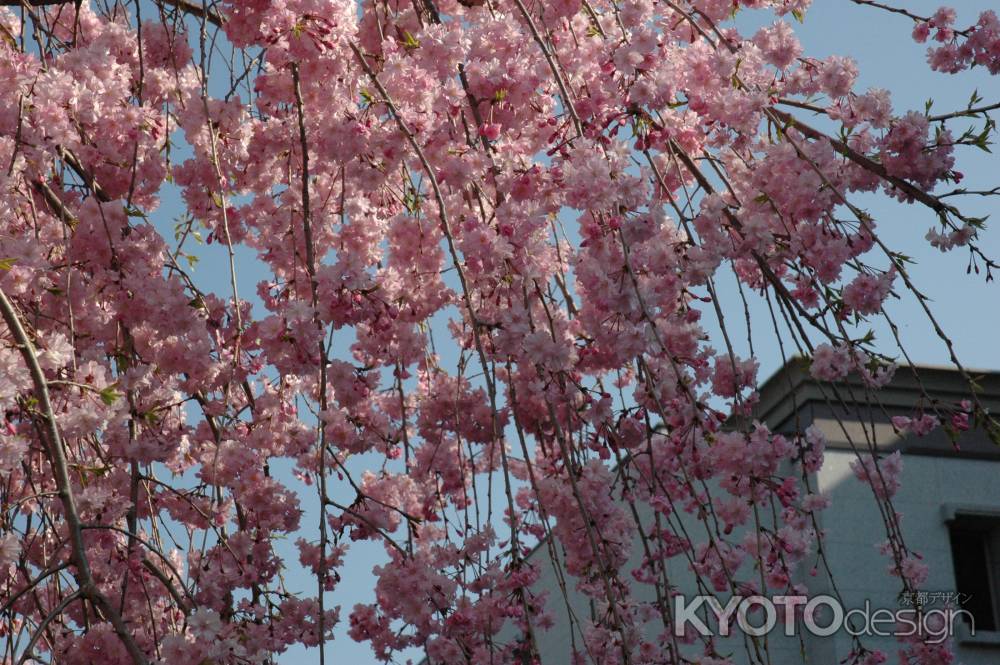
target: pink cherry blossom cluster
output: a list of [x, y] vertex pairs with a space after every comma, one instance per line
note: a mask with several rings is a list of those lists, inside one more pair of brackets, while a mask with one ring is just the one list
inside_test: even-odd
[[856, 477], [871, 486], [876, 495], [882, 498], [889, 498], [897, 492], [901, 484], [901, 477], [903, 463], [900, 451], [897, 450], [877, 462], [873, 455], [867, 455], [851, 462], [851, 468]]
[[942, 45], [928, 48], [928, 62], [933, 69], [947, 73], [955, 73], [976, 65], [984, 67], [993, 74], [1000, 73], [1000, 20], [995, 11], [989, 10], [982, 12], [977, 22], [964, 31], [955, 30], [956, 12], [953, 8], [942, 7], [932, 16], [916, 23], [912, 33], [913, 39], [919, 43], [925, 43], [930, 36]]
[[[825, 457], [823, 433], [780, 434], [753, 420], [761, 362], [730, 333], [717, 285], [730, 272], [741, 292], [759, 293], [786, 320], [820, 384], [857, 374], [872, 391], [891, 380], [895, 366], [848, 325], [880, 317], [888, 296], [913, 288], [897, 254], [884, 248], [877, 221], [852, 202], [876, 191], [934, 214], [943, 226], [926, 239], [942, 250], [962, 245], [981, 261], [980, 229], [935, 187], [956, 179], [957, 144], [945, 119], [895, 111], [886, 90], [855, 91], [859, 67], [848, 57], [809, 58], [786, 17], [803, 18], [809, 0], [510, 0], [226, 0], [210, 4], [160, 1], [0, 6], [0, 357], [0, 633], [16, 646], [3, 659], [42, 658], [69, 665], [266, 663], [294, 646], [323, 648], [335, 636], [365, 642], [383, 662], [423, 649], [432, 663], [538, 662], [539, 645], [559, 617], [568, 621], [575, 650], [566, 663], [731, 663], [708, 637], [674, 638], [667, 608], [676, 589], [667, 569], [682, 565], [708, 587], [728, 593], [801, 593], [796, 570], [826, 555], [813, 516], [831, 501], [809, 488]], [[998, 28], [991, 11], [966, 32], [953, 30], [954, 14], [939, 12], [925, 24], [937, 31], [936, 69], [981, 64], [996, 73]], [[359, 540], [384, 545], [370, 601], [343, 608], [338, 593]], [[853, 468], [887, 514], [902, 480], [900, 455], [860, 457]], [[920, 563], [894, 528], [888, 535], [896, 583], [920, 585]], [[899, 645], [909, 663], [946, 663], [948, 647], [915, 640]], [[777, 22], [748, 37], [730, 19], [742, 9], [773, 11]], [[967, 403], [945, 421], [960, 432], [981, 410]], [[900, 430], [924, 433], [942, 420], [894, 419]], [[839, 126], [830, 134], [809, 124], [810, 110]], [[566, 609], [577, 594], [594, 610], [584, 616]], [[203, 282], [199, 255], [224, 277]], [[558, 588], [540, 589], [544, 565], [552, 568]]]

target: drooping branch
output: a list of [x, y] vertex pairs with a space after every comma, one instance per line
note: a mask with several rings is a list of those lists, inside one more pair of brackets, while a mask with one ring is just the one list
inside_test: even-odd
[[120, 613], [99, 590], [92, 576], [84, 542], [82, 525], [77, 508], [64, 449], [46, 381], [33, 343], [25, 330], [13, 305], [4, 291], [0, 288], [0, 312], [29, 371], [44, 423], [45, 441], [45, 450], [54, 474], [68, 529], [76, 579], [80, 596], [90, 601], [108, 619], [130, 655], [135, 665], [147, 665], [148, 660], [135, 641]]
[[[187, 0], [158, 0], [183, 12], [198, 17], [203, 18], [217, 27], [222, 27], [224, 20], [218, 13], [213, 10]], [[24, 5], [35, 7], [76, 4], [75, 0], [0, 0], [0, 6], [17, 7]]]

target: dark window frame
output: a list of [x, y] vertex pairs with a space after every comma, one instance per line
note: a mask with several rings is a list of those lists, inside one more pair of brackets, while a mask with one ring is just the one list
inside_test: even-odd
[[[961, 608], [972, 615], [972, 628], [977, 632], [983, 631], [994, 632], [1000, 629], [1000, 562], [1000, 512], [971, 511], [955, 510], [948, 521], [950, 551], [957, 592], [965, 599]], [[962, 614], [962, 620], [969, 624], [969, 615]]]

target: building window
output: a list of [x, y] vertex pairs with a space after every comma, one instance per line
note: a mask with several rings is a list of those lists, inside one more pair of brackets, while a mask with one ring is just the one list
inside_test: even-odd
[[971, 616], [962, 615], [964, 620], [976, 631], [997, 631], [1000, 614], [998, 606], [998, 582], [1000, 578], [1000, 516], [988, 515], [981, 512], [965, 513], [956, 511], [951, 517], [949, 526], [951, 547], [957, 591], [963, 600], [962, 606]]

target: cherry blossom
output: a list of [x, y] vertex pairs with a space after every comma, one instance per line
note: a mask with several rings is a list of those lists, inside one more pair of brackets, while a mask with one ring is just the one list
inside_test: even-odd
[[[920, 218], [916, 239], [944, 252], [959, 248], [991, 279], [985, 220], [966, 210], [961, 188], [963, 152], [995, 137], [992, 100], [942, 113], [896, 108], [886, 88], [859, 89], [860, 67], [846, 53], [813, 57], [796, 37], [796, 22], [808, 20], [809, 0], [325, 1], [124, 2], [0, 5], [0, 353], [0, 629], [14, 649], [3, 657], [75, 664], [267, 663], [296, 646], [329, 656], [337, 639], [362, 641], [381, 662], [422, 653], [435, 663], [536, 663], [547, 632], [566, 614], [579, 663], [727, 663], [711, 640], [672, 637], [668, 561], [720, 593], [802, 593], [796, 574], [827, 555], [813, 516], [831, 504], [809, 481], [823, 468], [827, 439], [818, 427], [786, 434], [753, 419], [763, 376], [752, 333], [773, 325], [781, 350], [798, 348], [817, 387], [856, 376], [875, 402], [903, 359], [886, 355], [861, 328], [886, 319], [892, 295], [927, 300], [861, 200], [880, 195]], [[949, 73], [976, 66], [1000, 73], [1000, 24], [991, 10], [966, 29], [951, 9], [922, 17], [898, 7], [900, 37], [929, 42], [930, 68]], [[905, 480], [900, 454], [860, 450], [852, 472], [871, 487], [873, 513], [896, 515], [892, 500]], [[891, 421], [901, 433], [999, 427], [974, 399]], [[894, 528], [887, 534], [888, 582], [911, 590], [927, 579], [927, 568]], [[344, 603], [340, 593], [359, 543], [382, 549], [382, 558], [362, 561], [375, 586], [366, 602]], [[771, 321], [746, 320], [746, 338], [719, 293], [724, 283], [771, 308]], [[905, 663], [950, 663], [949, 648], [916, 635], [898, 645]], [[754, 34], [741, 34], [740, 11], [768, 17]], [[566, 612], [570, 593], [594, 610], [579, 617]], [[561, 583], [541, 589], [547, 565]], [[965, 131], [969, 119], [987, 123], [983, 133]], [[860, 649], [857, 663], [885, 662]]]

